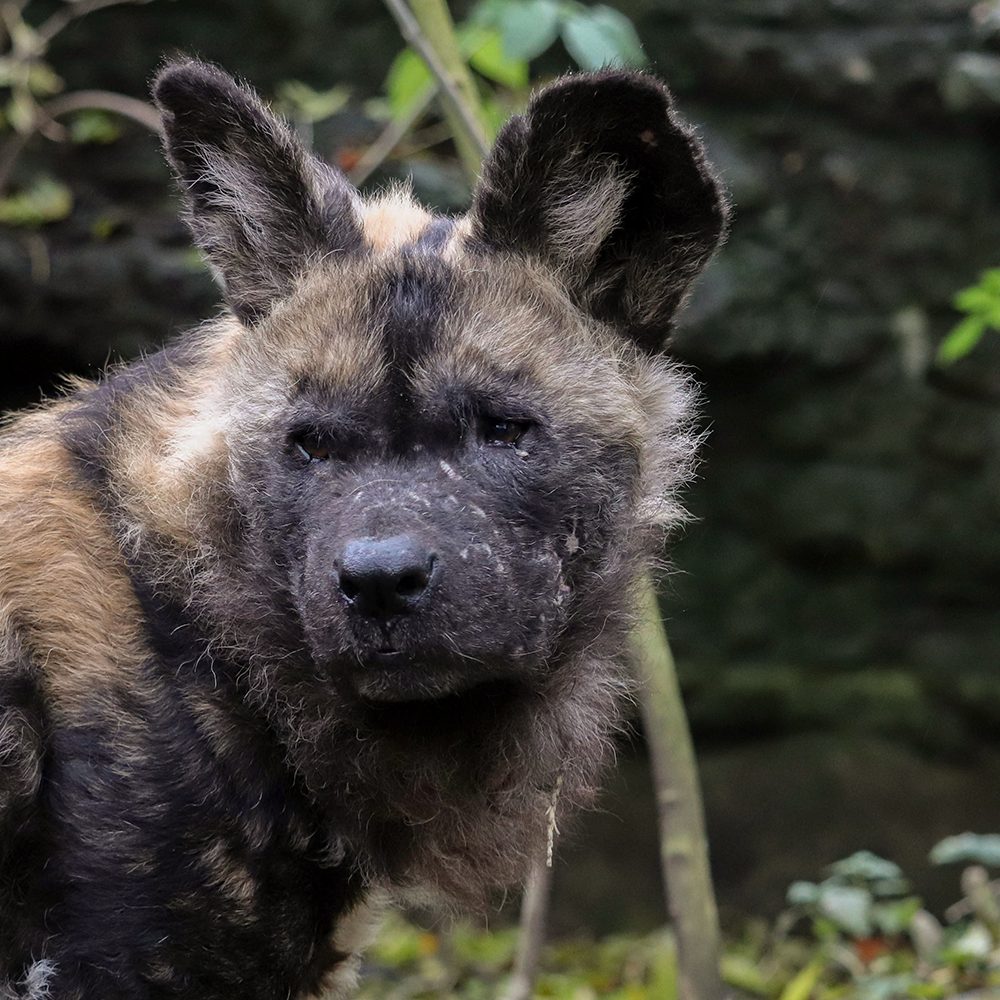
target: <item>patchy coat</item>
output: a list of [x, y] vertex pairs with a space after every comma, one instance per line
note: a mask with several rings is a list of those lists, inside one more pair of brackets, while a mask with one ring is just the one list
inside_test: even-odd
[[0, 437], [0, 997], [219, 1000], [316, 996], [349, 978], [371, 909], [412, 892], [480, 905], [492, 889], [519, 881], [544, 835], [545, 816], [558, 783], [560, 813], [588, 803], [620, 714], [631, 588], [682, 513], [676, 497], [693, 464], [692, 391], [687, 376], [658, 353], [676, 308], [723, 235], [727, 209], [693, 132], [676, 116], [668, 92], [650, 77], [613, 71], [565, 78], [540, 92], [501, 132], [464, 218], [433, 217], [398, 190], [365, 202], [339, 173], [312, 157], [253, 94], [206, 64], [178, 61], [162, 70], [154, 89], [192, 230], [223, 286], [228, 310], [167, 348], [12, 421]]

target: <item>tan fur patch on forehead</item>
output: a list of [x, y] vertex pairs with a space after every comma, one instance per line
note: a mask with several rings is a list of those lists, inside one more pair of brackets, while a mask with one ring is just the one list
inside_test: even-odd
[[448, 242], [442, 252], [443, 259], [449, 263], [460, 264], [466, 253], [466, 244], [472, 234], [472, 222], [467, 214], [456, 220], [451, 232]]
[[378, 252], [389, 251], [414, 241], [432, 220], [432, 215], [414, 201], [409, 191], [403, 188], [396, 188], [382, 194], [364, 205], [362, 212], [362, 221], [364, 238], [368, 246]]
[[645, 432], [645, 421], [636, 390], [633, 356], [621, 339], [590, 323], [574, 308], [547, 274], [508, 260], [501, 266], [469, 268], [462, 282], [462, 303], [445, 319], [446, 330], [435, 353], [429, 357], [414, 376], [429, 392], [434, 381], [446, 376], [474, 388], [495, 382], [497, 374], [511, 374], [523, 380], [557, 422], [592, 425], [595, 433], [638, 444]]
[[348, 390], [359, 395], [375, 392], [384, 377], [385, 358], [378, 338], [369, 326], [366, 311], [366, 297], [374, 263], [364, 258], [358, 260], [336, 260], [305, 275], [293, 296], [278, 306], [263, 328], [258, 343], [249, 344], [244, 358], [249, 364], [252, 378], [271, 380], [275, 378], [296, 381], [303, 379], [322, 384], [333, 390]]

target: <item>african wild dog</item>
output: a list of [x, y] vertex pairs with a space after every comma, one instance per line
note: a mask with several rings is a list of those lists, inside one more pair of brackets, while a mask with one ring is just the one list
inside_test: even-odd
[[631, 585], [681, 514], [675, 494], [690, 470], [694, 442], [690, 380], [658, 353], [677, 307], [723, 235], [727, 210], [695, 136], [674, 113], [667, 90], [647, 76], [612, 71], [560, 79], [501, 131], [465, 218], [432, 217], [398, 190], [365, 202], [341, 175], [309, 155], [253, 94], [207, 64], [168, 64], [154, 84], [170, 157], [186, 197], [188, 223], [223, 285], [228, 311], [162, 351], [10, 423], [0, 446], [0, 997], [250, 999], [318, 996], [350, 979], [365, 913], [386, 899], [423, 891], [470, 904], [523, 876], [558, 781], [560, 811], [589, 803], [618, 715]]

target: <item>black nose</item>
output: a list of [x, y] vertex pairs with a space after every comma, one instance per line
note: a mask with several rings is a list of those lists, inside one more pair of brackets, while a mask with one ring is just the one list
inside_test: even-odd
[[341, 593], [358, 612], [369, 617], [387, 618], [413, 610], [428, 588], [436, 556], [410, 535], [398, 535], [384, 539], [363, 538], [346, 543], [338, 568], [337, 577]]

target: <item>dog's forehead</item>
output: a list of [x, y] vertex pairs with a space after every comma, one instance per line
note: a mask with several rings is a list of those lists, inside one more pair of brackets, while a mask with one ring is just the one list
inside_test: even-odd
[[572, 403], [576, 388], [594, 384], [620, 398], [622, 359], [617, 341], [596, 331], [572, 305], [546, 271], [523, 258], [479, 252], [469, 241], [464, 220], [435, 216], [410, 201], [385, 198], [363, 208], [367, 247], [359, 254], [329, 257], [304, 277], [294, 295], [276, 309], [260, 336], [280, 349], [282, 365], [292, 380], [362, 396], [376, 392], [388, 380], [406, 378], [418, 392], [444, 380], [473, 387], [510, 377], [529, 383], [541, 394]]

